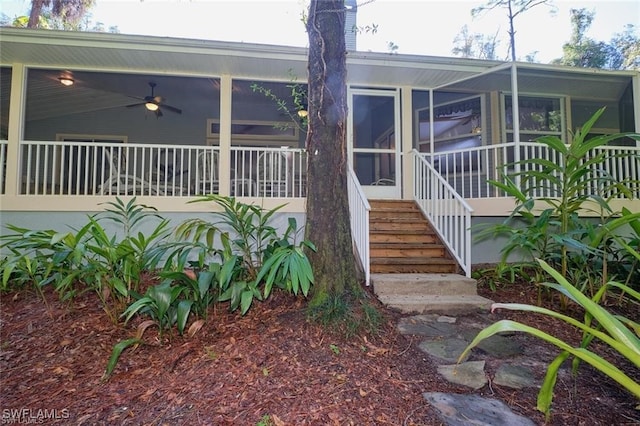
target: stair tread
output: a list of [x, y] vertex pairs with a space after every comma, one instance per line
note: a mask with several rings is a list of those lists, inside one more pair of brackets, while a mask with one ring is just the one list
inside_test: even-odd
[[434, 258], [428, 257], [406, 257], [398, 258], [376, 257], [371, 257], [370, 261], [371, 264], [384, 265], [438, 265], [442, 264], [453, 265], [457, 264], [457, 262], [451, 258], [443, 257]]
[[[408, 234], [413, 235], [415, 234], [415, 230], [400, 229], [370, 229], [370, 233], [383, 234]], [[435, 232], [430, 226], [429, 228], [425, 230], [425, 234], [429, 235], [434, 234], [435, 234]]]
[[418, 242], [407, 243], [403, 242], [370, 242], [370, 248], [385, 248], [398, 249], [431, 248], [445, 248], [445, 245], [440, 243]]

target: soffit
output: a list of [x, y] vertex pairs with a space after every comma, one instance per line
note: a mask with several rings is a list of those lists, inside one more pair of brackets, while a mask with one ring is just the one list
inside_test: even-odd
[[[240, 78], [259, 78], [286, 81], [292, 75], [304, 80], [307, 73], [307, 50], [303, 48], [254, 44], [97, 33], [81, 33], [41, 30], [2, 28], [0, 32], [1, 37], [0, 62], [4, 64], [21, 63], [28, 66], [77, 70], [104, 70], [194, 76], [218, 76], [227, 74]], [[424, 88], [434, 87], [479, 73], [497, 64], [496, 62], [451, 58], [429, 57], [413, 55], [396, 55], [366, 52], [350, 52], [347, 57], [348, 83], [372, 86], [412, 86]]]
[[[606, 101], [617, 102], [629, 85], [635, 72], [614, 72], [602, 70], [586, 69], [579, 69], [553, 66], [543, 66], [531, 64], [517, 64], [517, 77], [518, 93], [525, 94], [569, 96], [578, 99]], [[508, 66], [457, 82], [446, 85], [440, 89], [457, 91], [482, 93], [490, 91], [507, 92], [512, 92], [511, 77], [511, 67]]]

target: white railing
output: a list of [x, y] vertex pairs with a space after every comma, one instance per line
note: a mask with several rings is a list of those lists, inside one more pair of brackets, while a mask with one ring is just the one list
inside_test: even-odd
[[365, 275], [365, 283], [368, 287], [370, 283], [370, 256], [369, 233], [369, 220], [370, 206], [366, 197], [360, 185], [359, 181], [352, 168], [349, 165], [348, 176], [348, 191], [350, 214], [351, 231], [356, 251]]
[[[432, 153], [420, 153], [424, 158], [428, 159], [435, 169], [454, 190], [464, 198], [494, 198], [507, 196], [504, 192], [489, 183], [489, 180], [500, 180], [502, 173], [510, 174], [515, 172], [514, 165], [508, 165], [514, 161], [515, 143], [506, 143]], [[601, 164], [589, 166], [593, 172], [591, 177], [607, 175], [629, 183], [629, 188], [635, 198], [640, 198], [640, 148], [629, 146], [603, 146], [591, 150], [585, 157], [585, 162], [603, 152], [606, 159]], [[549, 149], [547, 145], [533, 142], [520, 143], [520, 161], [518, 165], [521, 173], [530, 170], [542, 170], [539, 165], [527, 164], [526, 160], [535, 158], [548, 160], [557, 164], [561, 161], [557, 152]], [[558, 197], [558, 187], [535, 187], [531, 195], [535, 197]], [[593, 179], [583, 195], [601, 194], [602, 189], [597, 180]]]
[[127, 143], [24, 141], [20, 143], [19, 195], [149, 195], [161, 197], [185, 197], [220, 193], [221, 180], [228, 179], [230, 192], [224, 195], [275, 198], [280, 197], [287, 198], [302, 197], [306, 196], [306, 155], [303, 150], [286, 148], [232, 147], [229, 154], [230, 166], [222, 169], [230, 171], [228, 176], [220, 176], [220, 151], [218, 146], [132, 144]]
[[413, 197], [434, 228], [466, 274], [469, 278], [471, 271], [471, 215], [473, 210], [455, 190], [434, 167], [434, 166], [415, 150], [413, 150], [413, 164], [414, 180]]

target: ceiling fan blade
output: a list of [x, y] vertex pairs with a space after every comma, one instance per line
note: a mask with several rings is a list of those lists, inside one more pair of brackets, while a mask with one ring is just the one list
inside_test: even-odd
[[128, 105], [124, 106], [128, 108], [144, 105], [146, 103], [144, 102], [140, 103], [136, 103]]
[[167, 104], [161, 104], [161, 107], [164, 108], [168, 109], [168, 110], [178, 114], [182, 114], [182, 110], [180, 109]]
[[155, 112], [157, 118], [162, 117], [163, 115], [163, 114], [160, 108], [158, 108]]

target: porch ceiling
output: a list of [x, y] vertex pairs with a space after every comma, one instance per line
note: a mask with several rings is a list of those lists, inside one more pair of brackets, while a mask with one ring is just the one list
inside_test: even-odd
[[[591, 69], [577, 69], [536, 64], [518, 64], [517, 68], [518, 82], [518, 92], [524, 94], [538, 94], [568, 96], [578, 99], [604, 100], [617, 102], [632, 80], [633, 72], [625, 73]], [[480, 93], [491, 91], [512, 92], [510, 67], [502, 67], [497, 69], [453, 83], [444, 85], [441, 89]]]

